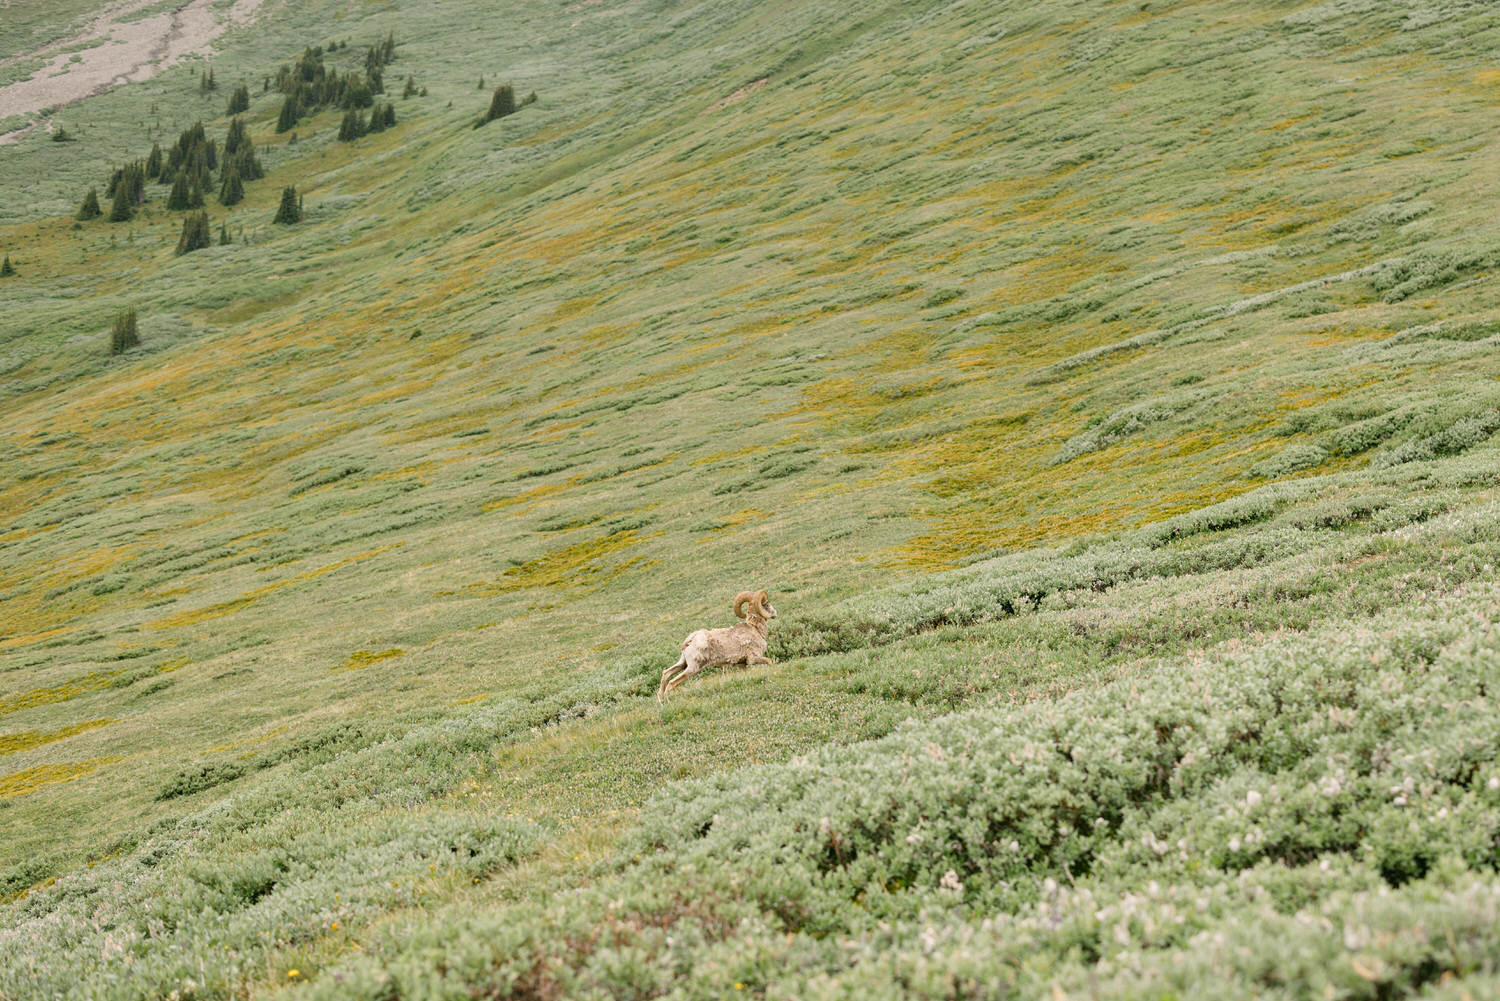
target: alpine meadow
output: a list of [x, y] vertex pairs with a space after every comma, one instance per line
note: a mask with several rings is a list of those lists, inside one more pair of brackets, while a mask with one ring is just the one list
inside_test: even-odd
[[1500, 6], [1471, 0], [566, 0], [10, 0], [0, 18], [0, 999], [778, 999], [1484, 1001], [1500, 992], [1500, 213]]

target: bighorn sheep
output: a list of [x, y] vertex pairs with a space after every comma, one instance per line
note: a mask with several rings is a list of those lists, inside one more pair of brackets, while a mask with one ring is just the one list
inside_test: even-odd
[[735, 664], [771, 664], [771, 660], [764, 656], [768, 641], [768, 621], [777, 617], [777, 612], [769, 602], [767, 592], [763, 590], [755, 592], [743, 592], [736, 596], [732, 605], [733, 614], [744, 621], [732, 627], [696, 630], [683, 641], [681, 655], [678, 662], [663, 671], [657, 697], [663, 703], [668, 692], [706, 667]]

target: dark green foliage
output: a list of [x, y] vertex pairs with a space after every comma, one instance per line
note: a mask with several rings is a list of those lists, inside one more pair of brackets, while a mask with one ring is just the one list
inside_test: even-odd
[[243, 184], [238, 170], [232, 161], [226, 161], [223, 180], [218, 197], [221, 204], [227, 206], [238, 204], [244, 197]]
[[417, 88], [411, 75], [407, 75], [401, 97], [404, 99], [408, 98], [417, 94]]
[[395, 109], [393, 103], [388, 103], [385, 108], [382, 127], [387, 129], [393, 127], [397, 122]]
[[111, 329], [110, 351], [112, 355], [121, 353], [133, 347], [138, 346], [140, 342], [138, 333], [137, 312], [133, 306], [116, 315]]
[[50, 137], [51, 141], [62, 143], [76, 141], [75, 137], [63, 127], [58, 127], [51, 133]]
[[367, 132], [367, 125], [363, 113], [355, 109], [350, 109], [343, 117], [337, 137], [339, 141], [348, 142], [362, 137]]
[[206, 94], [216, 90], [217, 86], [213, 70], [209, 69], [200, 73], [200, 84], [199, 86], [200, 94]]
[[115, 185], [112, 207], [108, 217], [109, 222], [119, 222], [128, 221], [134, 216], [136, 203], [131, 194], [129, 185], [119, 180]]
[[477, 89], [481, 90], [485, 89], [485, 80], [482, 74], [478, 79], [478, 84]]
[[281, 108], [275, 130], [279, 134], [287, 132], [294, 128], [299, 117], [299, 109], [297, 97], [293, 95], [286, 98]]
[[245, 774], [244, 766], [234, 762], [223, 762], [198, 765], [180, 771], [169, 780], [156, 797], [158, 801], [162, 801], [199, 792], [239, 778]]
[[144, 177], [148, 180], [157, 180], [161, 174], [163, 167], [163, 156], [159, 143], [153, 143], [152, 149], [145, 162]]
[[0, 277], [10, 277], [17, 274], [11, 262], [8, 253], [0, 264]]
[[241, 149], [251, 147], [247, 129], [242, 118], [236, 116], [231, 122], [226, 135], [224, 146], [224, 152], [226, 159], [238, 153]]
[[227, 107], [226, 114], [235, 115], [249, 111], [250, 99], [248, 88], [245, 84], [240, 84], [232, 93]]
[[226, 167], [232, 165], [239, 174], [243, 181], [249, 182], [261, 179], [265, 176], [265, 170], [251, 147], [245, 147], [231, 159], [226, 159]]
[[75, 220], [86, 221], [98, 218], [102, 212], [96, 188], [91, 187], [85, 196], [75, 214]]
[[227, 245], [232, 242], [227, 229], [227, 223], [221, 221], [221, 224], [218, 236], [218, 242], [222, 245]]
[[193, 209], [200, 209], [204, 207], [205, 201], [203, 187], [199, 178], [195, 176], [192, 181], [189, 191], [188, 208]]
[[179, 256], [192, 251], [212, 246], [211, 232], [206, 212], [191, 212], [184, 218], [182, 232], [175, 252]]
[[188, 210], [191, 206], [191, 199], [189, 182], [185, 171], [179, 169], [176, 174], [166, 204], [167, 209], [173, 211]]
[[513, 87], [509, 84], [504, 84], [496, 88], [493, 94], [491, 103], [484, 117], [476, 123], [475, 128], [479, 128], [491, 121], [511, 115], [517, 110], [516, 100]]
[[284, 188], [278, 209], [273, 219], [273, 223], [286, 225], [300, 222], [302, 217], [301, 203], [294, 186], [288, 186]]

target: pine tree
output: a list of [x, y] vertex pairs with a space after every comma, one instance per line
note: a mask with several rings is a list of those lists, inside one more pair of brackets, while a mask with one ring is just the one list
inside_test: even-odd
[[231, 122], [225, 139], [224, 152], [226, 159], [238, 153], [241, 148], [250, 145], [246, 126], [242, 118], [236, 116]]
[[0, 265], [0, 278], [15, 276], [17, 274], [7, 253]]
[[110, 346], [110, 352], [113, 356], [140, 344], [138, 332], [137, 315], [135, 307], [131, 307], [115, 316], [112, 327]]
[[182, 233], [176, 251], [177, 256], [212, 246], [210, 226], [205, 212], [193, 212], [184, 217]]
[[226, 114], [233, 116], [249, 111], [250, 99], [248, 88], [243, 82], [232, 93], [227, 108]]
[[221, 222], [218, 238], [219, 245], [227, 245], [231, 243], [231, 239], [227, 229], [227, 223]]
[[144, 194], [145, 186], [143, 166], [140, 161], [126, 165], [122, 173], [121, 186], [125, 189], [133, 204], [137, 206], [144, 203], [145, 199]]
[[202, 209], [205, 204], [205, 200], [203, 187], [201, 176], [195, 176], [193, 179], [189, 188], [188, 203], [188, 209]]
[[166, 208], [171, 211], [182, 211], [191, 208], [188, 176], [185, 170], [179, 169], [173, 182], [166, 204]]
[[289, 186], [284, 188], [279, 207], [272, 222], [278, 224], [294, 224], [301, 221], [302, 215], [301, 204], [294, 186]]
[[478, 85], [476, 89], [481, 90], [485, 89], [485, 80], [483, 75], [481, 74], [478, 79]]
[[135, 203], [128, 185], [122, 181], [116, 184], [111, 209], [107, 219], [111, 222], [119, 222], [128, 221], [133, 218], [135, 211]]
[[155, 180], [160, 176], [163, 166], [163, 155], [159, 143], [153, 143], [153, 147], [145, 163], [144, 176], [148, 179]]
[[[362, 112], [352, 109], [345, 113], [338, 135], [338, 140], [346, 142], [356, 140], [365, 134], [367, 127]], [[371, 120], [379, 117], [378, 105], [376, 111]]]
[[286, 98], [280, 112], [275, 130], [277, 134], [285, 133], [296, 126], [299, 115], [297, 98], [293, 95]]
[[238, 170], [233, 162], [226, 161], [224, 173], [224, 179], [219, 194], [219, 202], [225, 206], [232, 206], [243, 200], [244, 196], [243, 184]]
[[484, 118], [475, 124], [475, 129], [491, 121], [508, 116], [516, 111], [516, 104], [513, 86], [506, 84], [496, 88], [493, 95], [491, 104]]
[[401, 97], [405, 99], [417, 94], [417, 89], [412, 75], [407, 75], [405, 84]]
[[81, 203], [75, 215], [75, 220], [86, 221], [98, 218], [102, 213], [96, 188], [91, 187]]
[[396, 113], [393, 103], [388, 103], [385, 109], [383, 127], [387, 129], [393, 127], [396, 123]]

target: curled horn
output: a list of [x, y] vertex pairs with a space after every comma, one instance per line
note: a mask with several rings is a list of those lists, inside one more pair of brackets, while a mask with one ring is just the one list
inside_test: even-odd
[[734, 600], [732, 608], [733, 614], [738, 618], [742, 619], [746, 618], [746, 614], [742, 609], [747, 602], [752, 602], [758, 604], [763, 603], [763, 598], [754, 592], [746, 591], [738, 594]]

